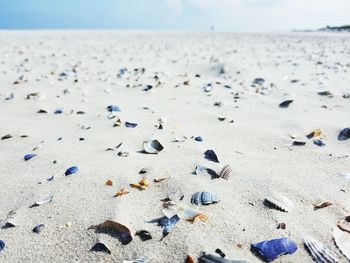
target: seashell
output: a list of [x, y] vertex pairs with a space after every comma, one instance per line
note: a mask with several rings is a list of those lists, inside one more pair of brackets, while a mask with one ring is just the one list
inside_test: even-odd
[[282, 230], [286, 229], [286, 223], [282, 222], [283, 223], [278, 223], [277, 228], [278, 229], [284, 229]]
[[172, 178], [168, 176], [163, 176], [165, 177], [160, 177], [154, 178], [154, 182], [158, 183], [166, 180]]
[[195, 261], [193, 257], [189, 255], [187, 255], [185, 262], [186, 263], [195, 263]]
[[218, 247], [215, 251], [215, 253], [219, 254], [222, 258], [225, 258], [226, 257], [225, 253], [220, 249]]
[[162, 227], [163, 227], [163, 238], [165, 237], [170, 233], [172, 229], [180, 219], [177, 215], [175, 215], [171, 218], [163, 217], [158, 220], [158, 225]]
[[125, 152], [121, 151], [116, 154], [120, 157], [125, 157], [129, 156], [129, 152]]
[[321, 131], [320, 129], [316, 129], [307, 135], [305, 136], [309, 139], [311, 139], [315, 137], [319, 137], [321, 135]]
[[279, 239], [271, 239], [273, 240], [264, 241], [254, 244], [252, 244], [252, 248], [258, 251], [259, 254], [265, 259], [269, 262], [272, 261], [282, 255], [289, 254], [293, 254], [298, 248], [296, 243], [292, 240], [288, 238], [281, 238]]
[[151, 262], [147, 256], [142, 257], [134, 260], [129, 261], [131, 260], [123, 260], [123, 263], [149, 263]]
[[348, 140], [350, 137], [350, 128], [345, 128], [341, 130], [338, 136], [338, 140], [341, 141]]
[[343, 255], [350, 261], [350, 235], [348, 232], [344, 231], [343, 231], [338, 227], [334, 227], [333, 232], [333, 238], [336, 245]]
[[253, 84], [259, 85], [263, 85], [265, 83], [265, 79], [261, 78], [256, 78], [253, 80]]
[[317, 204], [314, 205], [314, 210], [316, 210], [327, 207], [333, 205], [331, 202], [327, 201]]
[[199, 263], [248, 263], [247, 261], [243, 260], [233, 260], [227, 259], [220, 257], [209, 254], [203, 254], [199, 259]]
[[226, 120], [226, 117], [222, 116], [219, 116], [218, 119], [219, 121], [223, 121]]
[[318, 146], [322, 147], [326, 145], [322, 140], [318, 139], [317, 139], [313, 141], [314, 144]]
[[24, 160], [27, 161], [35, 157], [36, 155], [37, 157], [37, 154], [31, 153], [30, 154], [26, 154], [24, 157]]
[[265, 198], [265, 202], [272, 205], [276, 208], [282, 211], [287, 212], [291, 211], [292, 207], [293, 209], [293, 204], [291, 200], [288, 199], [288, 198], [278, 194], [272, 193], [270, 195]]
[[11, 134], [7, 134], [3, 136], [2, 135], [1, 140], [4, 140], [12, 138], [12, 135]]
[[107, 111], [110, 112], [120, 112], [121, 111], [119, 107], [115, 105], [111, 105], [107, 106]]
[[110, 220], [107, 220], [102, 223], [97, 225], [90, 226], [88, 229], [95, 229], [95, 231], [99, 233], [103, 233], [111, 235], [113, 237], [117, 237], [122, 244], [125, 245], [131, 242], [133, 238], [132, 237], [132, 231], [126, 226], [118, 222]]
[[156, 154], [163, 150], [164, 148], [160, 143], [158, 140], [153, 140], [151, 141], [144, 141], [143, 146], [145, 152], [148, 153], [152, 154]]
[[213, 150], [207, 150], [206, 152], [205, 150], [204, 156], [206, 160], [207, 158], [207, 160], [219, 163], [219, 162], [218, 158], [216, 154]]
[[332, 98], [330, 97], [334, 97], [334, 95], [329, 91], [321, 91], [323, 92], [318, 92], [318, 95], [322, 96], [326, 96]]
[[109, 179], [109, 180], [106, 181], [106, 185], [111, 186], [113, 186], [113, 181]]
[[41, 109], [36, 113], [42, 114], [43, 113], [47, 113], [47, 111], [45, 110]]
[[147, 178], [145, 177], [142, 179], [137, 183], [131, 183], [130, 186], [134, 188], [137, 188], [141, 190], [146, 190], [149, 186], [149, 182]]
[[54, 179], [54, 175], [51, 176], [46, 179], [48, 181], [52, 181]]
[[338, 173], [339, 176], [347, 180], [350, 180], [350, 172], [342, 172]]
[[306, 143], [307, 142], [301, 141], [293, 141], [292, 145], [295, 146], [304, 146]]
[[120, 127], [122, 124], [122, 122], [120, 118], [119, 118], [114, 122], [113, 127]]
[[44, 228], [44, 224], [40, 224], [36, 226], [32, 229], [33, 232], [39, 234]]
[[146, 167], [142, 168], [139, 172], [139, 174], [145, 174], [151, 171], [153, 169], [150, 167]]
[[65, 111], [64, 110], [63, 108], [59, 108], [55, 110], [54, 113], [55, 114], [61, 114]]
[[187, 137], [186, 136], [182, 136], [180, 137], [176, 136], [174, 139], [174, 142], [183, 142], [187, 140]]
[[77, 173], [78, 171], [78, 167], [76, 166], [71, 166], [73, 167], [69, 167], [65, 172], [65, 176], [66, 176]]
[[0, 251], [4, 250], [5, 246], [5, 242], [4, 241], [0, 239]]
[[295, 100], [286, 100], [281, 103], [279, 105], [280, 108], [285, 108], [289, 107], [289, 105]]
[[350, 216], [346, 216], [346, 217], [340, 220], [337, 225], [341, 230], [345, 231], [350, 233]]
[[137, 231], [135, 235], [139, 236], [142, 241], [146, 241], [152, 239], [152, 237], [151, 235], [148, 231], [144, 230], [140, 230], [138, 231]]
[[228, 164], [224, 166], [221, 170], [218, 175], [220, 176], [218, 177], [224, 178], [222, 179], [228, 180], [229, 176], [230, 177], [232, 170], [230, 166], [230, 164], [229, 166]]
[[138, 124], [136, 123], [129, 122], [125, 122], [125, 127], [129, 128], [133, 128], [137, 127]]
[[111, 254], [111, 252], [109, 248], [103, 243], [98, 241], [90, 250], [90, 251], [99, 252], [104, 252], [110, 254]]
[[198, 192], [194, 194], [191, 199], [191, 203], [197, 205], [207, 205], [216, 203], [220, 202], [220, 200], [216, 195], [209, 192]]
[[203, 173], [206, 173], [207, 172], [207, 168], [201, 165], [197, 165], [195, 169], [194, 174], [199, 175]]
[[202, 142], [203, 140], [204, 139], [200, 136], [198, 136], [194, 138], [195, 141]]
[[14, 217], [16, 213], [14, 210], [13, 210], [8, 213], [8, 214], [4, 219], [0, 220], [0, 228], [3, 229], [9, 228], [17, 226], [17, 224], [14, 219]]
[[41, 141], [38, 145], [34, 147], [32, 151], [34, 151], [39, 150], [42, 146], [44, 142], [45, 141]]
[[337, 255], [327, 247], [323, 244], [317, 240], [311, 237], [306, 237], [304, 240], [305, 245], [308, 251], [314, 260], [318, 263], [337, 263], [338, 261]]
[[131, 193], [125, 188], [122, 189], [113, 196], [116, 197], [122, 196], [126, 194]]
[[45, 197], [44, 198], [39, 200], [34, 203], [31, 207], [39, 206], [44, 204], [49, 203], [53, 200], [53, 195], [52, 194]]

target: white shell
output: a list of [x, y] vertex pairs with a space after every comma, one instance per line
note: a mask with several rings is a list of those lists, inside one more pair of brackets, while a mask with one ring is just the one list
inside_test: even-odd
[[52, 201], [53, 199], [53, 195], [48, 195], [50, 196], [44, 197], [44, 198], [39, 200], [35, 202], [36, 205], [40, 205], [48, 203]]
[[337, 255], [323, 244], [315, 239], [311, 237], [306, 237], [305, 239], [304, 237], [304, 242], [309, 252], [313, 258], [317, 263], [337, 263], [338, 259]]
[[274, 206], [280, 210], [287, 212], [291, 211], [293, 207], [293, 204], [291, 200], [290, 200], [286, 197], [275, 193], [271, 193], [270, 195], [265, 198], [265, 201]]
[[333, 232], [333, 236], [335, 243], [338, 248], [347, 259], [350, 260], [350, 235], [348, 232], [340, 230], [338, 227], [334, 227]]
[[146, 263], [150, 262], [149, 258], [146, 256], [144, 256], [138, 259], [132, 260], [131, 261], [129, 260], [123, 260], [123, 263]]

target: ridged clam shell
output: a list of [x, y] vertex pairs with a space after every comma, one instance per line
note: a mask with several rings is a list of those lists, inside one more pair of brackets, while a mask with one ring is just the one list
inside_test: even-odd
[[191, 199], [191, 203], [197, 205], [207, 205], [215, 203], [218, 203], [220, 200], [217, 195], [214, 194], [209, 192], [198, 192], [194, 194]]
[[143, 144], [144, 151], [147, 153], [156, 154], [164, 149], [164, 148], [160, 143], [158, 140], [154, 140], [150, 141], [145, 141]]
[[313, 258], [317, 263], [336, 263], [338, 262], [338, 258], [336, 254], [323, 244], [315, 239], [311, 237], [305, 237], [304, 240], [305, 245]]
[[228, 180], [229, 176], [230, 177], [232, 170], [230, 166], [231, 165], [226, 164], [228, 165], [225, 165], [219, 173], [219, 177], [224, 178], [222, 179]]
[[268, 203], [272, 205], [278, 209], [282, 211], [289, 212], [293, 208], [293, 204], [291, 200], [290, 201], [287, 197], [274, 193], [272, 193], [266, 197], [265, 200]]
[[335, 243], [338, 248], [346, 258], [350, 261], [350, 234], [347, 232], [342, 230], [338, 228], [340, 227], [335, 227], [333, 230], [333, 238], [335, 242]]

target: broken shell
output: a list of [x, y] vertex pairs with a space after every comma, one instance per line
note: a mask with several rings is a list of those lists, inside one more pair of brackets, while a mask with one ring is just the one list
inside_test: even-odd
[[333, 232], [333, 238], [335, 243], [338, 248], [347, 259], [350, 260], [350, 235], [348, 232], [344, 231], [343, 231], [338, 227], [334, 227]]
[[296, 243], [292, 240], [288, 238], [279, 238], [281, 239], [276, 239], [265, 241], [260, 242], [255, 244], [252, 244], [252, 248], [258, 251], [260, 255], [264, 258], [269, 262], [272, 261], [282, 255], [289, 254], [293, 254], [298, 248]]
[[143, 144], [144, 151], [147, 153], [154, 154], [156, 154], [163, 150], [164, 148], [160, 143], [158, 140], [153, 140], [151, 141], [145, 141]]
[[340, 220], [337, 225], [341, 230], [345, 231], [350, 233], [350, 216], [346, 216], [346, 217]]
[[113, 181], [111, 180], [107, 180], [106, 183], [106, 185], [111, 186], [113, 186]]
[[224, 178], [222, 179], [228, 180], [229, 176], [230, 177], [232, 170], [230, 166], [231, 165], [226, 164], [228, 165], [225, 165], [219, 173], [219, 177]]
[[52, 194], [48, 196], [43, 198], [43, 199], [36, 201], [33, 206], [37, 206], [45, 204], [51, 202], [53, 200], [53, 196]]
[[280, 108], [286, 108], [294, 101], [292, 100], [286, 100], [281, 103], [279, 105]]
[[126, 194], [131, 193], [125, 188], [122, 189], [113, 196], [116, 197], [122, 196]]
[[180, 219], [177, 215], [172, 216], [174, 217], [170, 217], [172, 218], [163, 217], [158, 220], [158, 225], [162, 227], [163, 227], [163, 237], [165, 237], [170, 233], [172, 229]]
[[114, 105], [111, 105], [107, 106], [107, 111], [110, 112], [120, 112], [120, 110], [118, 106]]
[[319, 137], [321, 135], [321, 131], [320, 129], [316, 129], [307, 135], [305, 136], [309, 139], [313, 138], [315, 137]]
[[154, 178], [154, 182], [157, 182], [158, 183], [168, 179], [170, 179], [170, 177], [157, 177], [159, 178]]
[[217, 197], [218, 196], [209, 192], [198, 192], [194, 194], [191, 199], [191, 203], [197, 205], [207, 205], [216, 203], [220, 202], [220, 199]]
[[121, 151], [116, 154], [120, 157], [125, 157], [129, 156], [129, 152], [123, 152]]
[[321, 263], [337, 263], [338, 261], [337, 255], [327, 247], [323, 244], [317, 240], [311, 237], [307, 237], [304, 239], [305, 247], [306, 245], [308, 251], [316, 262]]
[[129, 128], [133, 128], [137, 127], [138, 124], [136, 123], [129, 122], [125, 122], [125, 127]]
[[4, 250], [5, 246], [5, 242], [4, 241], [0, 239], [0, 251]]
[[14, 217], [16, 213], [14, 210], [13, 210], [8, 213], [8, 214], [4, 219], [0, 220], [0, 228], [2, 229], [9, 228], [17, 226], [17, 222], [16, 224]]
[[12, 138], [12, 135], [11, 134], [7, 134], [3, 136], [2, 135], [1, 140], [4, 140]]
[[203, 254], [199, 259], [199, 263], [248, 263], [247, 261], [243, 260], [231, 260], [216, 256], [209, 254]]
[[33, 153], [30, 154], [26, 154], [24, 157], [24, 160], [27, 161], [35, 157], [37, 155]]
[[215, 162], [219, 163], [218, 157], [217, 157], [216, 153], [212, 150], [209, 150], [205, 151], [204, 155], [205, 159]]
[[148, 257], [146, 256], [133, 260], [129, 261], [131, 260], [123, 260], [123, 263], [150, 263], [150, 261]]
[[135, 235], [139, 236], [142, 241], [146, 241], [152, 239], [152, 237], [151, 235], [148, 231], [144, 230], [140, 230], [138, 231], [137, 231]]
[[293, 141], [292, 145], [295, 146], [304, 146], [306, 143], [307, 142], [301, 141]]
[[317, 139], [313, 141], [314, 144], [318, 146], [322, 147], [326, 145], [322, 140], [318, 139]]
[[139, 174], [145, 174], [151, 171], [153, 169], [150, 167], [144, 167], [146, 168], [142, 168], [139, 172]]
[[118, 118], [113, 125], [113, 127], [118, 127], [122, 125], [122, 122], [120, 118]]
[[334, 95], [329, 91], [321, 91], [323, 92], [318, 92], [318, 95], [322, 96], [326, 96], [330, 98], [334, 97]]
[[272, 205], [276, 208], [285, 212], [289, 212], [293, 207], [293, 205], [292, 201], [288, 199], [288, 198], [278, 194], [272, 193], [270, 195], [265, 198], [265, 202]]
[[65, 172], [65, 174], [66, 176], [77, 173], [78, 171], [78, 167], [76, 166], [71, 166], [73, 167], [69, 167]]
[[95, 229], [96, 232], [108, 234], [114, 237], [116, 236], [123, 245], [125, 245], [131, 242], [133, 238], [132, 237], [132, 231], [126, 226], [115, 221], [109, 220], [107, 220], [102, 223], [97, 225], [90, 226], [88, 229]]
[[44, 228], [44, 224], [40, 224], [36, 226], [32, 229], [33, 232], [39, 234]]
[[350, 128], [343, 128], [345, 129], [341, 130], [338, 136], [338, 140], [340, 141], [347, 140], [350, 138]]
[[186, 263], [195, 263], [195, 261], [193, 257], [189, 255], [187, 255], [185, 262]]
[[111, 252], [109, 248], [103, 243], [101, 242], [97, 242], [90, 250], [90, 251], [99, 252], [104, 252], [110, 254], [111, 254]]
[[327, 207], [332, 205], [332, 203], [328, 201], [326, 201], [318, 204], [314, 204], [314, 209], [316, 210]]
[[141, 179], [139, 183], [131, 183], [130, 186], [134, 188], [137, 188], [141, 190], [146, 190], [149, 186], [149, 182], [147, 178], [145, 177], [142, 179]]

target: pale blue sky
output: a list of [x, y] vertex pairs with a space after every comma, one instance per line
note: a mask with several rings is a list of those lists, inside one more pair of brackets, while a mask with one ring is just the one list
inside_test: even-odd
[[105, 28], [128, 29], [165, 30], [195, 30], [208, 31], [212, 25], [218, 31], [260, 32], [265, 31], [284, 31], [292, 29], [319, 28], [328, 24], [333, 25], [350, 24], [350, 0], [0, 0], [0, 28], [40, 28], [44, 29], [53, 28]]

